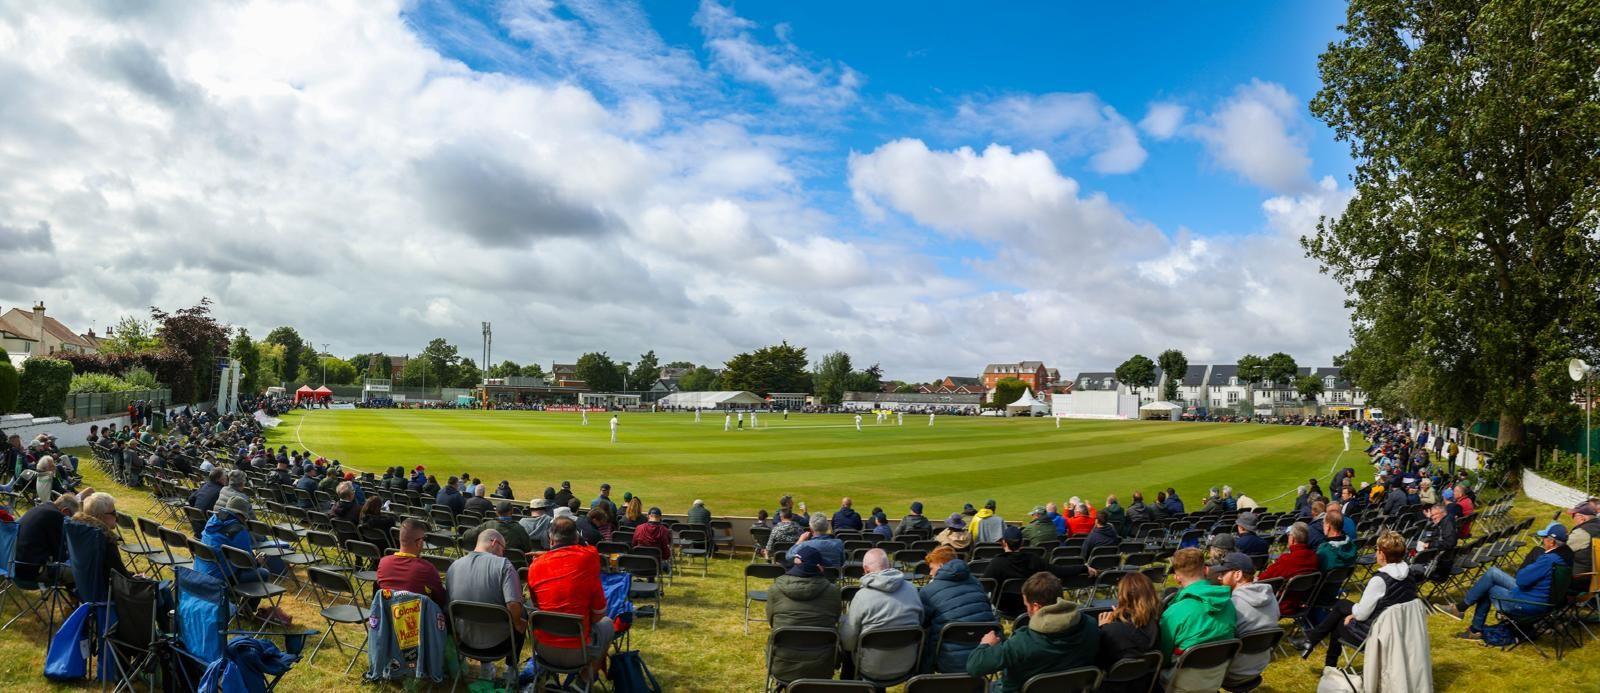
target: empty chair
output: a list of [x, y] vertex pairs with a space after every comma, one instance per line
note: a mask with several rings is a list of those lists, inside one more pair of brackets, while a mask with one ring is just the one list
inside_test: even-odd
[[345, 669], [346, 675], [366, 651], [365, 637], [357, 639], [354, 644], [345, 644], [338, 634], [338, 625], [364, 625], [369, 615], [368, 609], [360, 606], [360, 597], [346, 573], [309, 566], [307, 573], [314, 590], [316, 600], [327, 627], [307, 658], [312, 662], [327, 638], [332, 637], [338, 652], [347, 649], [355, 650]]
[[1100, 683], [1102, 689], [1121, 691], [1133, 691], [1144, 692], [1153, 690], [1155, 680], [1160, 670], [1161, 656], [1159, 652], [1151, 651], [1137, 657], [1126, 657], [1116, 662], [1106, 671]]
[[985, 679], [961, 673], [948, 673], [946, 674], [925, 674], [914, 677], [907, 682], [905, 693], [986, 693], [987, 685]]
[[1165, 681], [1166, 691], [1185, 691], [1216, 690], [1222, 687], [1231, 660], [1240, 648], [1240, 640], [1227, 639], [1194, 646], [1178, 656]]
[[1103, 674], [1100, 670], [1092, 666], [1077, 668], [1065, 671], [1037, 675], [1030, 678], [1022, 688], [1023, 693], [1085, 693], [1096, 690]]
[[[744, 606], [745, 633], [749, 633], [749, 623], [754, 620], [764, 622], [767, 618], [763, 615], [758, 618], [752, 619], [750, 614], [751, 604], [756, 603], [766, 603], [768, 595], [768, 588], [772, 581], [785, 574], [786, 570], [783, 566], [768, 564], [751, 564], [745, 567], [743, 579], [745, 595]], [[761, 581], [759, 589], [752, 589], [750, 584], [752, 578]]]
[[877, 689], [872, 684], [862, 681], [856, 681], [825, 679], [813, 679], [799, 679], [789, 684], [786, 689], [790, 693], [874, 693]]

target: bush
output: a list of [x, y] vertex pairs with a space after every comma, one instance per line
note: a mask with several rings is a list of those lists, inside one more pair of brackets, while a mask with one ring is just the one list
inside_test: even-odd
[[64, 417], [65, 400], [73, 379], [73, 368], [71, 364], [63, 360], [34, 358], [25, 362], [19, 381], [18, 411], [30, 413], [36, 417]]
[[147, 370], [141, 367], [135, 367], [123, 374], [122, 379], [133, 389], [159, 389], [161, 386], [154, 374]]
[[14, 411], [17, 403], [19, 388], [19, 378], [18, 373], [8, 358], [4, 358], [4, 352], [0, 349], [0, 413], [9, 413]]
[[123, 380], [114, 376], [100, 373], [82, 373], [73, 376], [68, 390], [69, 393], [101, 393], [118, 392], [134, 390], [138, 388]]

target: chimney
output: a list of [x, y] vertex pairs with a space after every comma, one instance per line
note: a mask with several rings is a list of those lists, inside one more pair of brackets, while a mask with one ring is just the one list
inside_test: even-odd
[[31, 318], [33, 329], [33, 337], [39, 340], [42, 347], [44, 340], [44, 327], [45, 307], [44, 302], [40, 301], [33, 307]]

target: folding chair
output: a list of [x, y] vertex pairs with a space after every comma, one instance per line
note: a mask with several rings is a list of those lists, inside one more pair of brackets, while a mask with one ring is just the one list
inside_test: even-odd
[[1030, 678], [1023, 686], [1022, 693], [1089, 693], [1098, 687], [1103, 674], [1098, 668], [1090, 666], [1077, 668], [1065, 671], [1037, 675]]
[[677, 541], [679, 557], [686, 563], [690, 562], [698, 558], [702, 563], [702, 577], [707, 575], [709, 567], [711, 550], [705, 529], [685, 529], [680, 531]]
[[132, 516], [118, 510], [116, 517], [118, 527], [125, 536], [131, 536], [133, 541], [119, 544], [119, 549], [129, 557], [128, 566], [133, 572], [140, 572], [139, 565], [141, 561], [154, 573], [157, 566], [151, 561], [151, 557], [162, 552], [160, 548], [153, 547], [142, 532]]
[[765, 615], [758, 619], [752, 619], [750, 615], [750, 608], [752, 603], [765, 603], [768, 598], [768, 589], [750, 589], [750, 578], [769, 581], [767, 586], [770, 587], [770, 582], [785, 574], [786, 570], [783, 566], [768, 564], [754, 563], [746, 566], [743, 574], [744, 590], [746, 596], [744, 602], [744, 625], [745, 633], [749, 634], [749, 623], [753, 621], [767, 622]]
[[[533, 642], [533, 655], [538, 673], [533, 685], [535, 690], [547, 690], [547, 682], [553, 682], [564, 690], [572, 690], [576, 684], [582, 692], [590, 691], [594, 681], [585, 648], [590, 639], [583, 618], [579, 616], [553, 612], [536, 611], [529, 615], [529, 637]], [[579, 644], [577, 648], [561, 648], [541, 643], [537, 636], [541, 633], [557, 637], [574, 638]], [[575, 659], [584, 660], [580, 663], [574, 663], [574, 649], [578, 651]]]
[[1116, 684], [1125, 684], [1118, 688], [1122, 690], [1153, 690], [1160, 670], [1161, 656], [1159, 652], [1151, 651], [1135, 657], [1126, 657], [1115, 662], [1105, 673], [1101, 681], [1101, 685]]
[[[837, 667], [838, 645], [838, 635], [834, 628], [796, 627], [775, 628], [769, 636], [766, 651], [766, 671], [764, 691], [770, 693], [776, 684], [781, 687], [800, 679], [808, 678], [831, 677]], [[805, 657], [804, 670], [790, 680], [780, 680], [773, 672], [774, 652], [781, 650], [788, 653], [797, 653]]]
[[931, 653], [934, 673], [961, 673], [965, 671], [964, 666], [955, 671], [940, 669], [939, 656], [945, 644], [965, 644], [976, 647], [985, 635], [992, 632], [1005, 636], [1002, 624], [997, 621], [987, 622], [953, 622], [944, 624], [937, 635]]
[[878, 689], [868, 682], [856, 681], [808, 678], [791, 682], [786, 689], [789, 693], [875, 693]]
[[904, 693], [987, 693], [987, 682], [982, 677], [976, 677], [962, 673], [947, 673], [943, 674], [925, 674], [914, 677], [907, 682]]
[[1194, 646], [1178, 656], [1166, 680], [1166, 691], [1177, 691], [1217, 690], [1221, 687], [1232, 659], [1242, 645], [1238, 639], [1227, 639]]
[[174, 532], [181, 539], [183, 535], [172, 530], [168, 530], [155, 520], [139, 516], [135, 521], [146, 540], [152, 546], [159, 546], [159, 552], [150, 555], [146, 558], [151, 563], [153, 576], [159, 579], [164, 568], [169, 574], [176, 566], [192, 567], [192, 561], [173, 554], [165, 532]]
[[319, 650], [328, 637], [333, 637], [337, 650], [350, 649], [355, 651], [345, 670], [347, 675], [366, 651], [365, 637], [361, 638], [357, 645], [349, 645], [342, 642], [337, 633], [338, 625], [363, 625], [369, 616], [369, 609], [360, 605], [361, 596], [353, 586], [346, 573], [311, 566], [307, 572], [320, 613], [326, 622], [327, 628], [315, 645], [307, 659], [308, 663], [314, 661]]
[[[1240, 647], [1234, 655], [1235, 659], [1248, 655], [1263, 657], [1262, 666], [1270, 662], [1271, 653], [1279, 645], [1285, 634], [1284, 629], [1277, 627], [1270, 627], [1239, 635]], [[1264, 679], [1260, 673], [1247, 677], [1236, 677], [1230, 672], [1224, 679], [1223, 688], [1230, 693], [1246, 693], [1260, 687]]]
[[145, 674], [147, 690], [154, 690], [158, 652], [156, 644], [163, 637], [158, 615], [159, 582], [147, 579], [113, 574], [111, 578], [111, 601], [117, 617], [116, 624], [108, 635], [106, 651], [112, 658], [117, 679], [111, 693], [127, 690], [131, 693], [137, 690], [137, 680], [141, 674]]
[[[635, 608], [635, 617], [647, 616], [651, 619], [653, 631], [657, 627], [663, 602], [663, 588], [659, 580], [662, 573], [658, 560], [654, 557], [632, 554], [622, 554], [617, 557], [617, 567], [631, 575], [633, 579], [630, 584], [628, 596], [629, 600], [651, 600], [654, 604]], [[748, 617], [748, 601], [745, 609]]]
[[[903, 683], [918, 672], [925, 633], [920, 627], [901, 628], [877, 628], [867, 630], [861, 633], [852, 655], [857, 678], [880, 688], [885, 688]], [[874, 655], [888, 663], [881, 669], [870, 665]]]
[[1558, 565], [1554, 568], [1548, 601], [1543, 603], [1504, 597], [1495, 600], [1501, 602], [1510, 602], [1544, 608], [1539, 614], [1528, 616], [1515, 616], [1496, 609], [1499, 615], [1498, 623], [1511, 626], [1518, 636], [1505, 650], [1510, 651], [1524, 642], [1529, 643], [1543, 657], [1548, 660], [1549, 656], [1537, 642], [1538, 638], [1547, 633], [1555, 634], [1554, 643], [1557, 662], [1562, 658], [1564, 633], [1561, 628], [1561, 615], [1567, 603], [1571, 580], [1571, 567], [1563, 565]]
[[506, 605], [464, 601], [454, 601], [449, 604], [449, 613], [456, 639], [459, 665], [451, 688], [452, 692], [459, 683], [466, 659], [489, 663], [504, 660], [511, 686], [515, 687], [521, 648], [513, 618]]
[[[267, 607], [276, 609], [287, 591], [283, 586], [267, 581], [239, 581], [238, 571], [254, 571], [259, 567], [253, 553], [231, 546], [221, 545], [222, 558], [226, 560], [231, 570], [224, 570], [229, 588], [229, 592], [237, 598], [236, 605], [242, 609], [247, 601], [255, 600], [264, 601]], [[267, 621], [263, 620], [260, 629], [253, 634], [264, 633], [268, 625]]]

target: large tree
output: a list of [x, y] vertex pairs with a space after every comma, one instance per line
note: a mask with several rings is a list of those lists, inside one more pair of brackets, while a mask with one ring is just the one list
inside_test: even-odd
[[1325, 385], [1322, 379], [1313, 375], [1306, 375], [1298, 378], [1295, 382], [1296, 391], [1304, 401], [1314, 401], [1316, 397], [1324, 392]]
[[245, 328], [240, 327], [230, 347], [229, 353], [230, 357], [240, 362], [240, 371], [239, 392], [251, 396], [260, 394], [259, 368], [260, 364], [260, 353]]
[[826, 355], [817, 363], [813, 372], [813, 385], [816, 397], [823, 404], [839, 404], [845, 391], [853, 369], [849, 354], [841, 351], [835, 351]]
[[882, 390], [883, 383], [882, 378], [882, 367], [875, 362], [871, 367], [858, 371], [853, 371], [846, 380], [847, 390], [861, 392], [878, 392]]
[[286, 326], [280, 326], [269, 332], [264, 342], [282, 347], [283, 351], [275, 381], [290, 381], [298, 378], [301, 363], [300, 356], [305, 345], [303, 340], [294, 328]]
[[1115, 373], [1118, 381], [1129, 389], [1155, 386], [1157, 380], [1156, 364], [1147, 357], [1136, 354], [1117, 367]]
[[1499, 420], [1499, 445], [1522, 455], [1526, 424], [1570, 411], [1571, 386], [1559, 365], [1577, 353], [1595, 354], [1600, 328], [1600, 242], [1595, 233], [1600, 206], [1600, 8], [1592, 1], [1544, 2], [1533, 0], [1350, 0], [1342, 36], [1318, 61], [1323, 85], [1310, 107], [1351, 148], [1356, 195], [1338, 219], [1324, 219], [1303, 246], [1346, 289], [1354, 339], [1346, 372], [1377, 401], [1443, 420]]
[[634, 364], [632, 370], [628, 376], [628, 389], [638, 391], [649, 390], [660, 377], [661, 371], [655, 351], [651, 350], [640, 356], [639, 361]]
[[191, 361], [187, 377], [179, 377], [168, 383], [176, 402], [195, 402], [207, 400], [216, 395], [217, 356], [229, 349], [228, 328], [217, 321], [211, 314], [211, 301], [203, 296], [196, 305], [169, 313], [156, 307], [150, 309], [152, 321], [156, 326], [155, 334], [168, 347], [186, 354]]
[[1294, 386], [1298, 370], [1298, 365], [1292, 356], [1283, 352], [1275, 352], [1263, 360], [1263, 379], [1270, 381], [1279, 386]]
[[575, 365], [577, 378], [584, 381], [590, 390], [596, 392], [615, 392], [623, 389], [624, 382], [615, 362], [605, 352], [591, 352], [580, 356]]
[[110, 354], [133, 354], [159, 350], [162, 345], [160, 340], [156, 337], [151, 323], [131, 316], [124, 316], [108, 329], [98, 348], [98, 352]]
[[366, 377], [385, 379], [392, 379], [393, 371], [392, 361], [389, 356], [381, 353], [377, 353], [371, 355], [367, 364], [363, 370]]
[[731, 390], [746, 390], [762, 395], [774, 392], [811, 392], [813, 378], [806, 368], [808, 361], [804, 347], [795, 347], [784, 342], [737, 355], [725, 363], [721, 386]]
[[458, 375], [457, 369], [462, 361], [457, 347], [442, 338], [434, 338], [425, 346], [417, 358], [426, 364], [428, 379], [440, 387], [453, 387]]
[[357, 378], [357, 370], [346, 360], [330, 355], [324, 355], [320, 357], [322, 370], [316, 374], [320, 380], [325, 376], [326, 383], [345, 385], [354, 384]]
[[487, 375], [491, 378], [501, 378], [522, 375], [522, 367], [513, 361], [509, 360], [504, 360], [500, 364], [492, 366], [489, 370]]
[[1179, 393], [1179, 387], [1188, 370], [1188, 360], [1182, 351], [1175, 349], [1169, 349], [1162, 352], [1158, 357], [1157, 362], [1167, 379], [1162, 398], [1168, 401], [1177, 401]]
[[679, 391], [710, 391], [716, 387], [718, 378], [716, 373], [706, 366], [698, 366], [680, 378], [678, 383]]
[[522, 370], [521, 375], [526, 377], [541, 378], [545, 377], [545, 373], [539, 363], [530, 363], [523, 367]]
[[473, 388], [481, 384], [483, 377], [483, 373], [472, 358], [463, 358], [454, 370], [452, 386], [459, 388]]
[[1265, 359], [1252, 353], [1240, 357], [1236, 364], [1239, 381], [1244, 384], [1246, 391], [1245, 401], [1253, 412], [1255, 404], [1254, 397], [1254, 387], [1258, 382], [1267, 379], [1267, 369]]
[[1020, 399], [1027, 388], [1027, 384], [1016, 378], [1005, 378], [997, 381], [991, 393], [991, 398], [988, 404], [990, 408], [1000, 409]]

